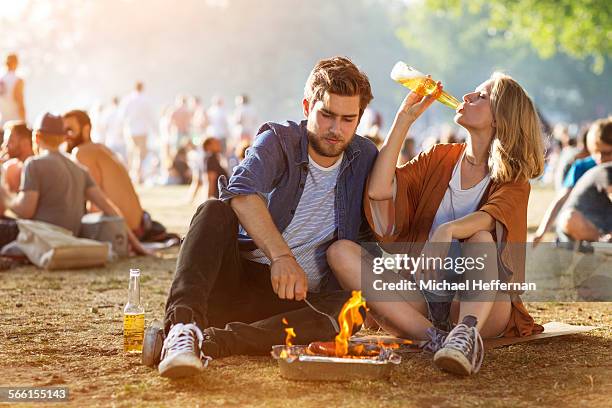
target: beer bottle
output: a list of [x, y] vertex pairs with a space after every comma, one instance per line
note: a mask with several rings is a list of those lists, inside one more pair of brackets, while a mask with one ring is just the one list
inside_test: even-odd
[[[410, 89], [412, 91], [422, 96], [428, 95], [434, 92], [436, 88], [436, 81], [435, 81], [419, 71], [403, 62], [400, 61], [396, 63], [391, 72], [391, 78], [395, 81]], [[438, 101], [451, 108], [456, 110], [461, 102], [451, 95], [444, 91], [437, 99]]]
[[130, 273], [128, 295], [128, 301], [124, 308], [124, 323], [123, 327], [124, 339], [124, 351], [130, 353], [138, 353], [142, 352], [143, 339], [144, 335], [144, 308], [141, 304], [140, 299], [140, 269], [130, 269]]

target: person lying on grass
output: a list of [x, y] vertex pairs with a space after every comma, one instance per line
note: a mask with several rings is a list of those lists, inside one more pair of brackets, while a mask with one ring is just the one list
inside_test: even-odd
[[[463, 98], [463, 102], [457, 110], [454, 121], [468, 131], [467, 143], [437, 144], [401, 167], [396, 166], [402, 143], [413, 123], [435, 100], [442, 88], [439, 82], [435, 95], [423, 97], [411, 92], [403, 101], [369, 178], [364, 204], [366, 215], [380, 242], [397, 243], [410, 247], [417, 254], [443, 258], [450, 255], [451, 242], [459, 240], [470, 244], [467, 249], [487, 253], [484, 271], [478, 278], [521, 282], [524, 277], [524, 246], [515, 245], [526, 241], [528, 199], [530, 190], [529, 179], [539, 176], [543, 172], [544, 152], [539, 120], [532, 101], [518, 83], [507, 75], [495, 74]], [[426, 348], [434, 353], [434, 363], [441, 368], [458, 374], [471, 374], [479, 370], [484, 354], [481, 337], [524, 336], [543, 330], [533, 320], [516, 294], [486, 291], [425, 291], [417, 291], [411, 301], [396, 297], [368, 303], [374, 317], [383, 328], [394, 335], [414, 339], [431, 339]], [[367, 298], [366, 277], [372, 274], [372, 257], [354, 242], [339, 240], [328, 249], [328, 262], [344, 289], [363, 289]], [[495, 240], [514, 245], [503, 245], [504, 251], [517, 251], [509, 258], [523, 260], [512, 265], [498, 265]], [[415, 282], [431, 279], [438, 271], [419, 270], [413, 277]], [[447, 280], [469, 279], [456, 269], [441, 277]]]

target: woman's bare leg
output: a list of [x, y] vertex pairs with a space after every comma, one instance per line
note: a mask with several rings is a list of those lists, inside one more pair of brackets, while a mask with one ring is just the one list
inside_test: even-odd
[[[463, 296], [460, 304], [458, 322], [461, 322], [465, 316], [471, 315], [477, 318], [477, 328], [483, 337], [497, 337], [503, 332], [510, 318], [511, 304], [509, 295], [498, 293], [492, 291], [486, 292], [482, 291], [476, 294], [470, 293], [468, 297]], [[490, 232], [486, 231], [479, 231], [467, 240], [468, 244], [475, 244], [468, 248], [464, 256], [476, 257], [486, 255], [484, 259], [485, 268], [482, 272], [476, 271], [472, 273], [467, 272], [466, 279], [472, 280], [480, 280], [488, 282], [499, 278], [496, 249], [496, 245]]]
[[[427, 312], [427, 307], [424, 299], [410, 302], [403, 300], [398, 295], [398, 301], [372, 301], [367, 304], [380, 326], [392, 335], [414, 339], [427, 339], [426, 330], [432, 326], [431, 322], [426, 318]], [[362, 271], [372, 271], [371, 258], [362, 255], [362, 248], [354, 242], [346, 240], [340, 240], [331, 245], [327, 252], [327, 259], [331, 269], [342, 287], [349, 290], [360, 290], [362, 285]], [[369, 274], [364, 277], [374, 277]]]

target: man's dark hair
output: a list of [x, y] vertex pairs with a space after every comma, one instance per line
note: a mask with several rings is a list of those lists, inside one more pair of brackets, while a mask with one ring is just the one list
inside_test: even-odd
[[10, 121], [5, 124], [3, 128], [5, 133], [5, 137], [8, 136], [9, 132], [13, 133], [17, 136], [19, 140], [27, 140], [31, 146], [32, 142], [32, 131], [27, 125], [25, 121], [19, 120], [13, 120], [15, 121]]
[[347, 57], [335, 57], [321, 60], [315, 65], [307, 80], [304, 91], [304, 98], [311, 102], [322, 100], [326, 92], [344, 96], [352, 96], [359, 95], [360, 99], [360, 118], [369, 103], [373, 98], [368, 77], [354, 65]]
[[75, 118], [79, 124], [82, 130], [84, 128], [83, 127], [87, 125], [91, 128], [91, 121], [89, 116], [85, 111], [81, 110], [71, 110], [63, 115], [64, 118]]

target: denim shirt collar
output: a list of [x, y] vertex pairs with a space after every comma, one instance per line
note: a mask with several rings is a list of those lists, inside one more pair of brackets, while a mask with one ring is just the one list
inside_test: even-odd
[[[301, 134], [300, 147], [300, 154], [296, 158], [296, 167], [309, 164], [308, 149], [307, 120], [302, 120], [300, 123]], [[344, 156], [340, 171], [341, 174], [351, 163], [351, 162], [361, 154], [358, 144], [354, 139], [359, 136], [355, 134], [351, 142], [344, 151]]]

